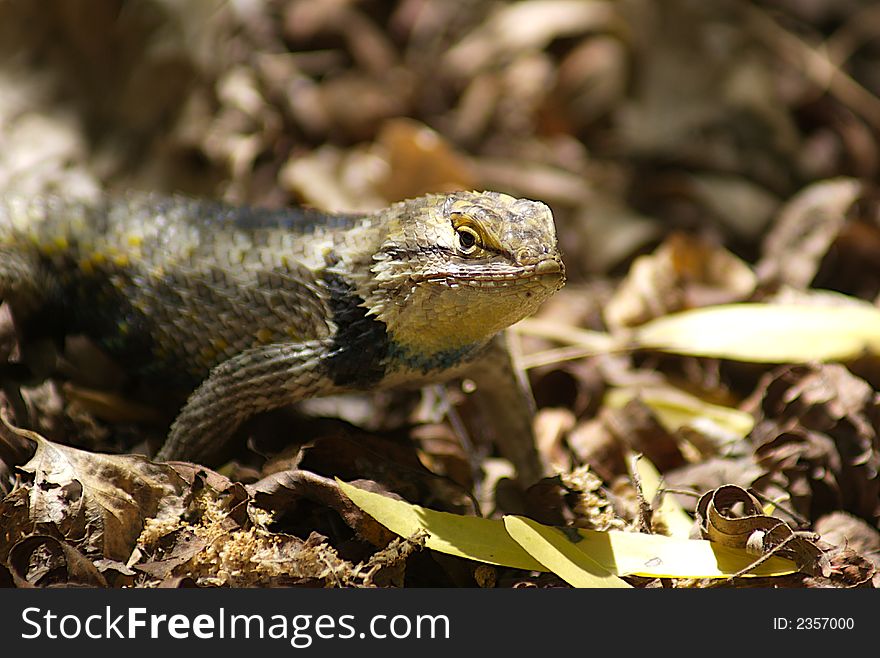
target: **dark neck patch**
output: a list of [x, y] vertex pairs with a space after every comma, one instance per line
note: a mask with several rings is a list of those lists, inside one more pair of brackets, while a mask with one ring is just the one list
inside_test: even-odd
[[485, 343], [476, 343], [434, 352], [423, 353], [412, 350], [392, 341], [388, 351], [389, 359], [394, 365], [425, 374], [435, 371], [440, 371], [455, 367], [473, 359], [476, 354], [481, 351]]
[[337, 386], [365, 388], [384, 379], [389, 343], [386, 326], [382, 321], [366, 315], [367, 309], [362, 306], [364, 300], [355, 291], [352, 285], [339, 274], [325, 271], [322, 278], [330, 294], [329, 306], [337, 331], [334, 337], [330, 355], [326, 360], [329, 376]]

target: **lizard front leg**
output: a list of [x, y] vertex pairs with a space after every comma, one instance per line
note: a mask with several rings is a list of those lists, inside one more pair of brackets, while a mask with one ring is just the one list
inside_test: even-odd
[[172, 425], [168, 438], [156, 456], [157, 460], [186, 460], [198, 462], [209, 461], [224, 447], [241, 424], [254, 414], [285, 406], [301, 400], [330, 392], [334, 384], [325, 374], [323, 363], [330, 351], [330, 344], [325, 341], [310, 341], [302, 343], [269, 344], [247, 350], [218, 365], [192, 394]]
[[551, 471], [543, 461], [537, 449], [532, 424], [535, 406], [530, 387], [524, 373], [516, 369], [512, 361], [505, 336], [501, 333], [495, 337], [465, 375], [474, 381], [477, 387], [475, 399], [501, 455], [513, 463], [519, 483], [526, 485], [532, 484]]

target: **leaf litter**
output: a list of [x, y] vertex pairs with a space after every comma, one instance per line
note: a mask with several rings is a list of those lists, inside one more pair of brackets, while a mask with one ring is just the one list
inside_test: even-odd
[[[601, 0], [326, 2], [179, 3], [139, 0], [123, 12], [114, 0], [99, 0], [86, 11], [14, 1], [0, 7], [0, 191], [90, 193], [140, 188], [274, 206], [298, 202], [334, 210], [367, 210], [407, 197], [456, 189], [492, 189], [543, 200], [553, 208], [569, 275], [567, 288], [512, 332], [538, 404], [535, 427], [540, 449], [557, 473], [524, 491], [512, 483], [510, 466], [466, 430], [481, 426], [465, 383], [419, 393], [377, 394], [305, 404], [299, 412], [270, 414], [250, 426], [248, 445], [218, 472], [193, 463], [156, 464], [141, 456], [159, 443], [176, 408], [155, 391], [142, 395], [119, 364], [108, 364], [83, 340], [68, 340], [57, 375], [38, 387], [0, 391], [4, 422], [0, 435], [0, 585], [25, 587], [338, 586], [710, 586], [863, 587], [880, 585], [880, 514], [878, 196], [880, 112], [876, 21], [867, 21], [871, 3]], [[0, 364], [13, 365], [18, 355], [14, 326], [0, 308]], [[465, 550], [459, 532], [480, 527], [481, 546]], [[377, 501], [387, 501], [407, 523], [389, 522]]]

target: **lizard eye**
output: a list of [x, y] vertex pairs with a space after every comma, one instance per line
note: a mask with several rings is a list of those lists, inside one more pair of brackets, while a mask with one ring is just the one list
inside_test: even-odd
[[479, 235], [471, 228], [467, 226], [461, 226], [457, 228], [457, 248], [465, 255], [469, 255], [473, 253], [478, 249], [480, 240]]

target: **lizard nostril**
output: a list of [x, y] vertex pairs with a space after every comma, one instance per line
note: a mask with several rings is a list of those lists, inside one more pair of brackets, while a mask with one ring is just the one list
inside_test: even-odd
[[547, 275], [560, 273], [563, 270], [560, 262], [551, 258], [550, 259], [546, 259], [538, 263], [535, 268], [535, 272], [540, 275]]

